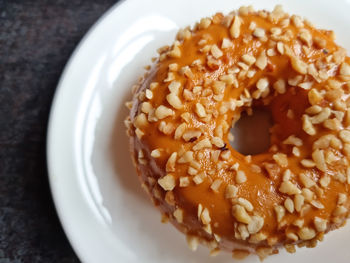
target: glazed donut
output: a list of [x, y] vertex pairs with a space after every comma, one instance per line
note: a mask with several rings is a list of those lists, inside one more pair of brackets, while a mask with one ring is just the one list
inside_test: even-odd
[[[225, 16], [220, 12], [209, 18], [204, 18], [191, 29], [187, 28], [180, 30], [173, 45], [159, 49], [159, 55], [145, 75], [133, 89], [133, 100], [126, 105], [130, 108], [130, 115], [125, 121], [130, 138], [131, 152], [142, 185], [164, 216], [181, 231], [186, 234], [190, 249], [196, 249], [198, 243], [205, 243], [214, 255], [220, 250], [232, 251], [235, 257], [241, 258], [249, 253], [255, 253], [262, 259], [277, 252], [282, 245], [291, 253], [295, 251], [295, 245], [313, 247], [322, 239], [324, 234], [343, 225], [349, 215], [350, 171], [349, 165], [350, 151], [350, 101], [349, 97], [350, 81], [350, 60], [344, 49], [335, 44], [333, 31], [318, 30], [308, 21], [296, 15], [290, 16], [282, 10], [281, 6], [276, 6], [273, 11], [255, 11], [250, 7], [244, 7]], [[233, 138], [230, 129], [245, 111], [249, 115], [257, 108], [268, 110], [273, 117], [273, 125], [270, 131], [270, 147], [265, 152], [246, 156], [236, 151], [230, 144]]]

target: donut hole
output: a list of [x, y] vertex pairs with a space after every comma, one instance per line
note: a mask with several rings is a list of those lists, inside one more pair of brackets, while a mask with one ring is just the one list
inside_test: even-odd
[[259, 108], [255, 108], [250, 116], [245, 112], [242, 113], [240, 118], [231, 129], [231, 132], [234, 136], [234, 141], [230, 143], [234, 149], [244, 155], [254, 155], [265, 152], [269, 149], [270, 145], [270, 133], [269, 131], [273, 124], [271, 113], [269, 111]]

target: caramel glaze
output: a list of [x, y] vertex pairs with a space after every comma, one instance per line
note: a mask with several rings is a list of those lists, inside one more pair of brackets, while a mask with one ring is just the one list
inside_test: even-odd
[[[331, 31], [319, 30], [304, 21], [302, 28], [310, 32], [312, 39], [308, 45], [300, 37], [301, 27], [286, 14], [275, 20], [270, 18], [270, 13], [263, 11], [239, 13], [241, 21], [239, 37], [235, 38], [230, 34], [230, 26], [224, 25], [226, 17], [219, 13], [212, 18], [209, 26], [201, 26], [202, 21], [190, 32], [191, 36], [184, 39], [180, 36], [179, 40], [180, 58], [167, 55], [174, 46], [162, 50], [159, 58], [135, 91], [129, 121], [134, 124], [136, 116], [140, 114], [142, 101], [149, 101], [154, 109], [163, 105], [174, 110], [174, 115], [161, 120], [172, 124], [176, 127], [184, 122], [180, 114], [187, 112], [191, 113], [187, 128], [201, 130], [201, 137], [186, 142], [182, 139], [174, 139], [174, 131], [168, 136], [158, 129], [160, 120], [146, 123], [141, 129], [144, 134], [139, 138], [135, 134], [135, 125], [129, 125], [129, 131], [132, 153], [140, 180], [156, 205], [180, 231], [199, 238], [210, 246], [230, 251], [241, 249], [252, 252], [260, 248], [270, 248], [269, 253], [276, 253], [279, 246], [289, 244], [299, 244], [313, 246], [317, 240], [321, 240], [324, 233], [343, 225], [347, 217], [350, 203], [348, 198], [344, 205], [347, 212], [335, 218], [334, 212], [338, 204], [338, 194], [343, 193], [349, 196], [350, 189], [348, 179], [335, 179], [340, 172], [346, 178], [348, 163], [342, 140], [342, 149], [326, 148], [323, 153], [330, 151], [334, 154], [335, 159], [324, 172], [315, 167], [306, 168], [300, 163], [302, 159], [312, 159], [313, 143], [324, 134], [333, 134], [339, 138], [339, 131], [347, 128], [347, 106], [349, 102], [347, 77], [340, 75], [340, 64], [349, 61], [341, 48], [334, 43], [334, 36]], [[168, 173], [165, 168], [169, 157], [173, 152], [188, 151], [200, 140], [214, 137], [215, 127], [224, 120], [230, 123], [239, 118], [241, 112], [255, 107], [263, 107], [272, 113], [274, 125], [271, 131], [271, 148], [266, 152], [251, 156], [251, 161], [231, 147], [228, 138], [228, 131], [224, 132], [223, 139], [232, 156], [227, 160], [221, 160], [225, 167], [219, 170], [216, 163], [211, 160], [210, 148], [194, 152], [195, 159], [200, 163], [201, 171], [215, 170], [214, 174], [207, 175], [203, 182], [197, 185], [191, 180], [190, 185], [186, 187], [179, 187], [179, 177], [186, 176], [194, 178], [187, 173], [189, 165], [176, 163], [176, 171]], [[302, 117], [310, 106], [310, 90], [286, 83], [286, 93], [280, 94], [273, 89], [272, 84], [281, 78], [287, 81], [299, 75], [312, 84], [312, 88], [322, 92], [322, 98], [316, 105], [345, 112], [345, 116], [341, 122], [341, 127], [333, 131], [320, 124], [315, 124], [316, 135], [308, 135], [303, 128]], [[248, 68], [256, 71], [255, 75], [250, 77], [235, 75], [240, 87], [226, 86], [223, 100], [219, 102], [213, 100], [213, 94], [204, 97], [198, 96], [192, 101], [185, 101], [182, 94], [183, 89], [193, 90], [195, 86], [205, 87], [211, 80], [216, 81], [230, 69], [236, 67], [243, 71], [237, 64], [242, 61], [242, 55], [247, 54], [257, 58], [261, 52], [272, 48], [274, 52], [268, 59], [267, 65], [262, 71], [253, 64]], [[320, 209], [313, 206], [302, 215], [298, 212], [290, 213], [286, 211], [282, 221], [278, 223], [274, 209], [276, 205], [284, 206], [285, 199], [289, 197], [293, 200], [293, 196], [280, 192], [279, 188], [283, 180], [283, 173], [288, 168], [293, 174], [290, 181], [301, 189], [305, 188], [298, 175], [306, 172], [315, 183], [310, 189], [315, 193], [313, 198], [321, 203], [325, 207]], [[259, 242], [250, 241], [236, 236], [238, 222], [232, 213], [233, 200], [225, 198], [225, 189], [229, 183], [238, 187], [237, 196], [248, 200], [254, 208], [250, 215], [256, 214], [264, 218], [264, 224], [259, 233], [264, 233], [267, 237]], [[266, 97], [255, 99], [246, 105], [216, 116], [206, 122], [201, 120], [195, 112], [195, 104], [199, 102], [214, 111], [219, 111], [223, 102], [233, 98], [238, 100], [246, 88], [252, 95], [256, 88], [257, 81], [262, 78], [268, 78], [270, 91]], [[182, 109], [175, 109], [165, 100], [169, 92], [168, 86], [170, 82], [164, 82], [169, 72], [169, 64], [177, 63], [178, 70], [174, 72], [176, 81], [180, 81], [181, 85], [179, 97], [183, 103]], [[304, 219], [303, 226], [315, 230], [314, 217], [327, 219], [327, 228], [323, 231], [316, 231], [316, 235], [309, 239], [300, 237], [296, 241], [286, 237], [287, 233], [299, 234], [300, 227], [292, 223], [299, 219]], [[317, 81], [311, 75], [300, 73], [291, 63], [291, 56], [297, 57], [306, 63], [326, 68], [327, 78]], [[207, 39], [206, 45], [216, 44], [223, 53], [219, 65], [209, 66], [206, 62], [211, 52], [200, 52], [203, 47], [198, 44], [202, 39]], [[171, 174], [175, 177], [176, 187], [172, 190], [174, 201], [165, 200], [166, 191], [156, 182], [167, 174]], [[270, 31], [277, 27], [282, 29], [282, 36], [287, 30], [290, 37], [280, 41], [284, 44], [284, 54], [280, 54], [276, 47], [277, 40], [272, 40]], [[208, 209], [210, 215], [212, 234], [205, 231], [197, 213], [199, 204]], [[293, 155], [292, 150], [293, 146], [282, 142], [292, 134], [302, 140], [303, 145], [299, 147], [300, 156]], [[244, 183], [237, 184], [235, 171], [227, 169], [235, 163], [239, 163], [239, 170], [244, 171], [247, 179]], [[273, 156], [276, 152], [287, 154], [288, 167], [282, 167], [274, 161]], [[252, 22], [266, 31], [266, 39], [255, 37]], [[154, 96], [150, 99], [145, 98], [144, 93], [154, 81], [159, 84], [152, 91]], [[173, 214], [176, 208], [183, 209], [183, 222], [178, 223]], [[217, 192], [211, 190], [211, 184], [217, 177], [223, 181]], [[327, 187], [321, 187], [319, 181], [323, 175], [329, 175], [331, 179]], [[224, 49], [220, 47], [224, 38], [231, 40], [234, 46]], [[193, 73], [190, 77], [178, 71], [188, 65]], [[160, 148], [161, 155], [157, 158], [151, 157], [151, 151]], [[202, 67], [191, 66], [194, 61], [200, 59], [203, 63]], [[331, 80], [336, 80], [339, 85], [338, 91], [332, 87]], [[271, 164], [274, 170], [270, 174], [265, 167], [266, 163]], [[336, 58], [326, 58], [334, 53], [343, 56], [340, 60]], [[255, 171], [251, 168], [252, 164], [259, 166], [261, 171]], [[288, 25], [280, 26], [283, 19], [291, 21]], [[337, 106], [340, 99], [346, 107]], [[316, 43], [315, 39], [321, 39], [323, 44]], [[141, 163], [139, 154], [140, 150], [143, 154]], [[293, 116], [288, 116], [288, 110], [293, 112]], [[214, 234], [220, 237], [215, 239]]]

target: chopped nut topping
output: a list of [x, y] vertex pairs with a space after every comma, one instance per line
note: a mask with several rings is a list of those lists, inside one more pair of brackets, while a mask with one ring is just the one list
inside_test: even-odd
[[272, 156], [273, 158], [276, 162], [276, 163], [282, 167], [287, 167], [288, 165], [288, 159], [286, 154], [281, 153], [277, 153]]
[[302, 227], [298, 232], [298, 236], [299, 236], [301, 240], [308, 240], [313, 239], [316, 235], [316, 233], [314, 229], [306, 227]]
[[201, 132], [200, 131], [190, 130], [189, 131], [185, 131], [182, 136], [182, 137], [185, 141], [189, 141], [192, 140], [194, 139], [192, 138], [197, 139], [201, 136]]
[[284, 94], [286, 91], [286, 85], [285, 80], [281, 79], [280, 79], [273, 84], [273, 88], [280, 94]]
[[[259, 232], [262, 228], [264, 224], [264, 218], [263, 218], [260, 216], [255, 215], [250, 218], [252, 219], [251, 221], [247, 226], [248, 232], [251, 234], [255, 234]], [[265, 238], [260, 240], [260, 241], [266, 239], [266, 236]]]
[[181, 124], [176, 128], [174, 138], [175, 139], [177, 140], [181, 138], [186, 129], [187, 126], [186, 123], [183, 123]]
[[153, 97], [153, 92], [151, 90], [147, 89], [145, 91], [145, 97], [148, 99], [152, 99]]
[[[295, 234], [291, 232], [290, 232], [286, 234], [286, 237], [289, 239], [293, 241], [298, 241], [299, 237]], [[286, 246], [290, 244], [286, 244], [285, 247], [286, 248], [287, 252], [292, 253], [293, 253], [297, 250], [295, 250], [295, 246], [293, 245], [292, 244], [292, 248], [286, 247]]]
[[214, 81], [213, 86], [213, 90], [215, 94], [220, 94], [224, 93], [226, 86], [225, 82], [221, 81]]
[[291, 60], [292, 68], [297, 72], [304, 75], [308, 73], [307, 72], [308, 65], [300, 59], [296, 57], [291, 57]]
[[294, 156], [299, 157], [300, 157], [300, 152], [299, 148], [295, 147], [293, 147], [292, 152]]
[[175, 181], [175, 177], [173, 175], [169, 174], [168, 174], [163, 177], [159, 179], [158, 180], [158, 184], [166, 191], [170, 191], [174, 189], [176, 185]]
[[192, 167], [189, 167], [187, 172], [189, 175], [193, 175], [192, 176], [197, 174], [198, 172], [198, 170]]
[[302, 126], [304, 131], [308, 134], [311, 135], [315, 135], [316, 133], [316, 131], [313, 125], [310, 120], [310, 116], [309, 118], [307, 115], [303, 115], [302, 118], [303, 126]]
[[235, 218], [237, 221], [245, 224], [249, 224], [250, 223], [252, 219], [251, 218], [243, 206], [237, 204], [232, 207], [232, 213]]
[[222, 180], [220, 179], [216, 179], [211, 185], [210, 187], [214, 192], [218, 193], [218, 191], [222, 183]]
[[180, 181], [179, 184], [180, 187], [186, 187], [190, 185], [190, 182], [189, 177], [185, 176], [187, 177], [180, 177], [179, 180]]
[[163, 119], [169, 116], [173, 116], [175, 113], [174, 111], [169, 108], [166, 107], [162, 105], [158, 106], [155, 112], [155, 116], [159, 119]]
[[236, 197], [238, 190], [238, 188], [234, 185], [231, 184], [227, 185], [225, 192], [225, 198], [229, 199], [232, 198]]
[[264, 70], [267, 65], [268, 61], [265, 51], [262, 51], [258, 57], [255, 63], [255, 64], [260, 70]]
[[288, 212], [293, 213], [294, 211], [294, 202], [289, 197], [285, 200], [284, 205]]
[[206, 177], [206, 175], [203, 171], [202, 173], [200, 173], [193, 177], [193, 180], [197, 185], [202, 183], [203, 182], [205, 177]]
[[168, 53], [169, 56], [174, 58], [178, 58], [181, 57], [181, 50], [179, 46], [178, 45], [174, 45], [173, 49]]
[[224, 38], [222, 42], [221, 48], [223, 49], [227, 49], [228, 48], [233, 47], [233, 43], [229, 40], [230, 39]]
[[279, 190], [281, 192], [290, 195], [300, 194], [301, 192], [301, 190], [296, 185], [289, 181], [285, 182], [282, 182], [280, 187]]
[[211, 148], [212, 146], [212, 145], [209, 139], [207, 138], [204, 139], [200, 141], [195, 145], [193, 146], [193, 150], [196, 151], [206, 148]]
[[202, 18], [200, 21], [199, 25], [199, 29], [205, 29], [209, 27], [211, 23], [212, 22], [210, 18]]
[[283, 144], [292, 145], [298, 146], [298, 147], [303, 145], [303, 144], [302, 140], [294, 135], [290, 135], [288, 138], [283, 141]]
[[291, 18], [291, 19], [293, 23], [297, 28], [301, 28], [304, 27], [304, 24], [300, 16], [293, 15]]
[[314, 218], [314, 223], [315, 227], [318, 232], [322, 232], [326, 231], [327, 227], [327, 220], [317, 217]]
[[174, 93], [171, 93], [167, 95], [166, 98], [169, 104], [176, 109], [182, 109], [183, 105], [182, 102], [178, 96]]
[[247, 64], [249, 66], [253, 65], [256, 61], [255, 57], [248, 54], [244, 54], [241, 58], [242, 58], [243, 62]]
[[312, 157], [315, 163], [317, 168], [322, 171], [325, 172], [327, 167], [325, 162], [324, 155], [324, 151], [322, 150], [317, 149], [312, 153]]
[[269, 85], [269, 82], [267, 78], [263, 78], [259, 79], [259, 80], [256, 85], [257, 89], [263, 92], [267, 89], [268, 89]]
[[139, 113], [141, 114], [137, 115], [134, 121], [134, 126], [137, 128], [141, 128], [147, 125], [148, 123], [148, 121], [145, 114], [143, 113]]
[[265, 30], [261, 28], [255, 28], [255, 30], [253, 32], [253, 36], [258, 38], [262, 38], [265, 37]]
[[346, 203], [345, 202], [347, 201], [347, 195], [342, 193], [339, 193], [338, 195], [338, 199], [337, 203], [338, 205], [342, 205]]
[[173, 212], [173, 215], [177, 221], [179, 223], [183, 223], [183, 217], [184, 211], [182, 209], [178, 208]]
[[230, 36], [233, 38], [238, 38], [240, 34], [241, 21], [240, 17], [236, 16], [235, 16], [233, 20], [233, 22], [230, 28]]
[[282, 56], [284, 53], [284, 44], [282, 42], [278, 42], [277, 45], [277, 50]]
[[246, 182], [247, 179], [245, 174], [244, 171], [239, 170], [238, 172], [237, 170], [236, 181], [239, 185], [240, 184]]
[[169, 84], [168, 88], [170, 92], [175, 94], [178, 95], [180, 90], [181, 84], [181, 83], [177, 81], [173, 81]]
[[241, 205], [247, 210], [245, 211], [252, 212], [254, 208], [253, 209], [253, 205], [246, 199], [240, 197], [237, 201], [239, 202], [237, 203]]
[[350, 130], [343, 130], [339, 132], [339, 136], [342, 141], [346, 143], [350, 143]]
[[161, 153], [159, 149], [156, 149], [151, 152], [151, 156], [154, 158], [159, 158], [161, 155]]
[[210, 223], [211, 221], [210, 215], [209, 214], [209, 210], [206, 208], [204, 208], [200, 216], [200, 218], [203, 224], [206, 225]]
[[342, 63], [340, 67], [340, 70], [339, 71], [340, 75], [346, 75], [346, 76], [350, 75], [350, 65], [346, 63]]
[[312, 200], [310, 203], [310, 204], [319, 209], [324, 209], [324, 205], [320, 202], [316, 200]]
[[211, 54], [212, 54], [214, 58], [218, 59], [218, 58], [222, 57], [223, 53], [219, 48], [217, 45], [212, 45], [211, 48]]
[[207, 113], [206, 115], [206, 111], [203, 105], [199, 103], [196, 103], [195, 107], [195, 111], [200, 118], [206, 117]]
[[315, 181], [314, 181], [304, 173], [300, 173], [299, 176], [299, 178], [302, 183], [306, 188], [310, 188], [316, 184]]
[[346, 207], [342, 206], [337, 206], [335, 210], [334, 209], [333, 214], [335, 217], [340, 216], [346, 213], [348, 212], [346, 211], [348, 211]]
[[285, 215], [285, 208], [279, 205], [275, 206], [274, 208], [277, 218], [277, 222], [281, 222], [282, 220]]
[[135, 133], [138, 139], [140, 139], [144, 136], [144, 132], [138, 128], [135, 130]]
[[303, 195], [299, 194], [298, 194], [294, 196], [294, 206], [296, 211], [299, 212], [300, 212], [304, 203], [305, 198], [304, 197]]
[[170, 156], [166, 164], [166, 171], [169, 172], [175, 172], [175, 165], [177, 157], [177, 152], [173, 152]]
[[223, 140], [219, 137], [214, 137], [211, 139], [211, 143], [215, 145], [216, 147], [221, 148], [225, 146], [225, 144]]
[[198, 247], [199, 243], [199, 240], [197, 236], [189, 235], [187, 235], [187, 242], [188, 246], [192, 251], [196, 251]]

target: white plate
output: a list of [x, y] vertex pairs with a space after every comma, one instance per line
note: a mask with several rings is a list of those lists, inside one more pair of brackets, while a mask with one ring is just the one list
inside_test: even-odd
[[[165, 44], [171, 43], [179, 27], [191, 25], [201, 17], [211, 15], [218, 11], [228, 12], [244, 4], [254, 4], [256, 9], [271, 9], [276, 3], [282, 3], [286, 11], [306, 16], [319, 27], [335, 30], [338, 36], [338, 43], [350, 49], [350, 38], [347, 33], [350, 22], [350, 1], [342, 0], [332, 1], [310, 0], [279, 1], [265, 0], [254, 1], [222, 0], [178, 0], [174, 1], [156, 0], [139, 1], [127, 0], [114, 7], [97, 22], [80, 44], [72, 56], [59, 83], [51, 114], [48, 138], [48, 162], [51, 188], [59, 216], [66, 233], [82, 262], [232, 262], [231, 255], [222, 253], [216, 258], [209, 258], [207, 249], [201, 248], [195, 254], [187, 249], [184, 236], [176, 231], [171, 225], [160, 223], [160, 215], [142, 191], [128, 153], [128, 141], [126, 137], [123, 121], [127, 113], [124, 103], [130, 96], [130, 88], [143, 73], [143, 66], [149, 64], [151, 57], [156, 55], [155, 50]], [[348, 263], [350, 259], [350, 226], [326, 235], [325, 241], [314, 249], [299, 249], [293, 256], [282, 251], [279, 255], [268, 258], [265, 262], [327, 262]], [[250, 257], [243, 262], [258, 262], [257, 257]]]

